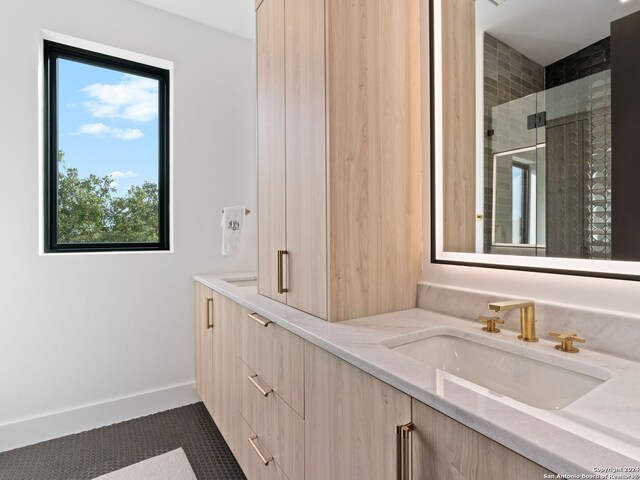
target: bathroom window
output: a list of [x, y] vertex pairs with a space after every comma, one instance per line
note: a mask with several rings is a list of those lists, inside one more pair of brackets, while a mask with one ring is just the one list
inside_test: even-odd
[[169, 250], [169, 72], [163, 69], [51, 42], [44, 42], [46, 143], [45, 174], [45, 252]]

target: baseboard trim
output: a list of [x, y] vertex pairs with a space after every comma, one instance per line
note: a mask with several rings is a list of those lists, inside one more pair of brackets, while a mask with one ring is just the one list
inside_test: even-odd
[[175, 385], [151, 391], [141, 392], [128, 396], [118, 398], [34, 417], [23, 419], [10, 423], [0, 425], [0, 452], [6, 451], [59, 437], [92, 429], [171, 409], [201, 401], [195, 390], [195, 382], [190, 382], [183, 384]]

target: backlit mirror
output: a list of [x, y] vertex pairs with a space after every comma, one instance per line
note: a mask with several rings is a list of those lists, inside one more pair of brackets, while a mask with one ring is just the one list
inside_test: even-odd
[[640, 0], [432, 0], [433, 136], [433, 158], [434, 246], [435, 260], [548, 270], [563, 270], [610, 276], [640, 275], [640, 249]]

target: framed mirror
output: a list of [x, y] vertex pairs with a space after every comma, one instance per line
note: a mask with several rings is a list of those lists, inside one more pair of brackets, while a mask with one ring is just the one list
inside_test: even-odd
[[640, 0], [431, 0], [432, 130], [432, 261], [437, 262], [619, 278], [640, 279], [640, 72]]

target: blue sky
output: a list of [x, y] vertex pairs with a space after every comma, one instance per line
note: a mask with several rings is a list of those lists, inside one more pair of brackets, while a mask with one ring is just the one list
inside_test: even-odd
[[58, 65], [58, 85], [59, 125], [58, 140], [59, 148], [64, 151], [66, 166], [77, 168], [81, 177], [85, 177], [92, 173], [100, 176], [111, 175], [119, 195], [125, 195], [130, 185], [142, 185], [146, 181], [158, 182], [158, 82], [155, 80], [71, 61], [60, 59]]

